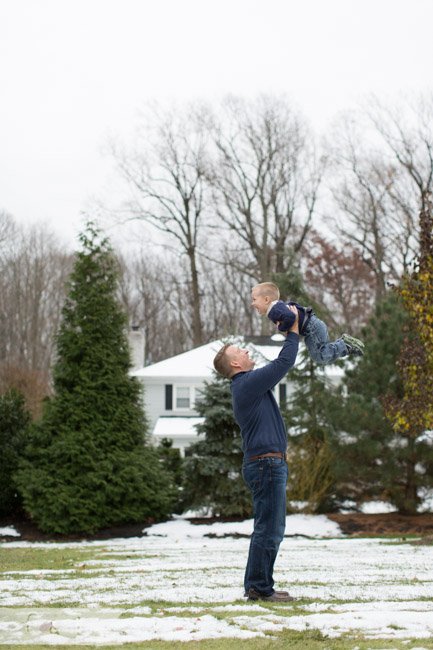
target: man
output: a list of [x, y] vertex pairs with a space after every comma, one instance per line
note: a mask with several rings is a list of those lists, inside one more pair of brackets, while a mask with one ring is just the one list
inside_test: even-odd
[[231, 387], [234, 415], [241, 429], [242, 447], [244, 454], [242, 473], [245, 482], [252, 492], [254, 511], [254, 529], [251, 539], [244, 581], [245, 593], [250, 601], [261, 599], [271, 601], [288, 602], [294, 599], [287, 592], [274, 591], [273, 569], [279, 546], [284, 536], [286, 517], [286, 487], [288, 472], [286, 461], [287, 434], [281, 413], [272, 392], [273, 387], [282, 380], [295, 363], [299, 342], [298, 312], [295, 306], [289, 307], [295, 313], [295, 322], [288, 332], [279, 356], [263, 368], [253, 370], [255, 363], [247, 352], [227, 343], [217, 354], [214, 360], [214, 367], [222, 375], [231, 379]]

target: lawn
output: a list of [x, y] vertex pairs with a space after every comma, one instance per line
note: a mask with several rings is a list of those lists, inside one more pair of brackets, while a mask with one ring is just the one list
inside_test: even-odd
[[433, 649], [433, 547], [401, 539], [343, 538], [337, 525], [323, 517], [301, 517], [288, 519], [287, 536], [282, 543], [275, 570], [277, 586], [289, 589], [296, 601], [287, 604], [247, 603], [243, 595], [242, 582], [251, 522], [195, 526], [181, 519], [151, 527], [146, 537], [74, 543], [44, 543], [10, 542], [0, 544], [0, 642], [2, 649], [41, 648], [110, 648], [125, 644], [129, 648], [183, 648], [187, 646], [220, 650], [231, 648], [280, 648], [322, 650]]

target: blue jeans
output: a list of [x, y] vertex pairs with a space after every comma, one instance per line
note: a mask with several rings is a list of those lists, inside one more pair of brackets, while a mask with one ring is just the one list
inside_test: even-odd
[[307, 323], [303, 333], [305, 342], [310, 356], [312, 360], [320, 364], [326, 364], [331, 363], [337, 359], [348, 355], [346, 343], [340, 338], [334, 342], [330, 342], [327, 327], [318, 317], [312, 314]]
[[288, 468], [286, 463], [282, 458], [274, 457], [266, 457], [266, 458], [243, 462], [242, 473], [243, 479], [252, 492], [254, 511], [254, 529], [250, 542], [249, 552], [244, 581], [245, 592], [252, 588], [262, 596], [269, 596], [274, 593], [273, 568], [280, 544], [284, 536], [286, 520], [286, 485], [288, 477]]

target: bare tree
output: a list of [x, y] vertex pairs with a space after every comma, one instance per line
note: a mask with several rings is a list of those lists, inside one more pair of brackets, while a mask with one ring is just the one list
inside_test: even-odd
[[248, 101], [233, 97], [227, 98], [214, 130], [216, 154], [210, 178], [217, 213], [229, 234], [227, 248], [232, 266], [255, 281], [269, 280], [274, 273], [285, 273], [293, 260], [293, 255], [300, 250], [312, 222], [322, 173], [322, 161], [318, 160], [307, 127], [284, 99], [262, 96], [256, 101]]
[[144, 331], [146, 343], [146, 363], [152, 363], [180, 353], [191, 348], [193, 341], [188, 314], [184, 307], [190, 299], [190, 287], [188, 281], [188, 271], [183, 260], [166, 252], [162, 255], [151, 255], [141, 252], [133, 258], [120, 254], [118, 256], [120, 266], [119, 297], [128, 315], [130, 326], [137, 326]]
[[305, 288], [311, 298], [316, 304], [324, 307], [327, 311], [326, 321], [337, 337], [343, 331], [360, 332], [362, 326], [366, 325], [374, 308], [376, 281], [375, 274], [363, 261], [359, 250], [347, 244], [340, 248], [325, 239], [317, 232], [310, 232], [308, 239], [309, 256], [304, 276]]
[[66, 283], [71, 267], [72, 256], [63, 251], [53, 235], [49, 234], [43, 226], [36, 226], [28, 230], [17, 228], [12, 242], [7, 251], [3, 253], [1, 260], [0, 295], [1, 316], [0, 381], [3, 388], [13, 385], [22, 389], [32, 410], [36, 414], [39, 401], [49, 390], [50, 380], [50, 371], [55, 351], [55, 335], [59, 327]]
[[16, 234], [17, 227], [15, 222], [13, 218], [10, 214], [5, 211], [0, 211], [0, 262], [7, 247], [10, 246], [11, 242], [13, 241]]
[[203, 304], [203, 311], [206, 335], [209, 340], [236, 334], [254, 335], [260, 332], [261, 321], [251, 304], [251, 281], [249, 276], [240, 272], [231, 265], [229, 259], [222, 257], [219, 263], [203, 263], [202, 270]]
[[194, 346], [202, 344], [202, 326], [200, 310], [201, 293], [197, 258], [202, 224], [205, 210], [205, 174], [207, 133], [202, 120], [195, 116], [193, 111], [162, 111], [159, 107], [158, 114], [154, 111], [152, 117], [144, 116], [142, 125], [138, 132], [134, 149], [122, 151], [115, 144], [111, 144], [111, 152], [121, 175], [127, 182], [131, 192], [131, 197], [126, 206], [128, 218], [142, 220], [169, 237], [163, 240], [166, 245], [171, 241], [174, 247], [187, 257], [189, 268], [189, 279], [191, 291], [191, 299], [187, 304], [189, 311]]
[[376, 276], [376, 301], [382, 300], [387, 290], [387, 281], [398, 279], [406, 266], [413, 258], [415, 251], [413, 235], [414, 225], [411, 215], [403, 211], [398, 203], [392, 198], [402, 193], [401, 170], [392, 163], [376, 141], [369, 143], [366, 134], [366, 127], [361, 118], [347, 115], [335, 128], [329, 148], [331, 158], [334, 162], [333, 174], [329, 179], [333, 201], [331, 220], [342, 239], [358, 249], [364, 262]]
[[[119, 298], [129, 316], [130, 326], [135, 325], [145, 332], [146, 342], [146, 363], [155, 362], [190, 349], [193, 341], [185, 306], [191, 298], [191, 290], [188, 271], [184, 259], [170, 255], [166, 251], [162, 254], [139, 253], [133, 258], [118, 254], [121, 271], [119, 287]], [[202, 293], [201, 306], [203, 327], [202, 336], [203, 343], [222, 337], [240, 333], [254, 335], [260, 331], [260, 320], [251, 304], [251, 284], [248, 276], [242, 275], [230, 266], [211, 262], [204, 256], [199, 256], [198, 263]]]
[[376, 98], [372, 98], [367, 108], [369, 118], [379, 134], [381, 135], [386, 146], [398, 165], [405, 171], [410, 181], [412, 191], [408, 194], [393, 197], [401, 207], [402, 211], [410, 213], [415, 222], [419, 211], [425, 212], [427, 208], [425, 197], [433, 190], [433, 94], [418, 97], [414, 100], [402, 100], [401, 105], [386, 106]]
[[425, 208], [424, 196], [432, 188], [433, 168], [433, 97], [420, 98], [415, 107], [404, 101], [390, 108], [373, 98], [363, 108], [340, 119], [329, 141], [328, 150], [334, 162], [333, 175], [328, 178], [334, 203], [331, 220], [335, 225], [342, 239], [357, 247], [361, 252], [363, 260], [376, 275], [376, 296], [379, 301], [387, 291], [387, 283], [391, 280], [397, 281], [415, 259], [418, 238], [417, 221], [419, 210]]
[[7, 313], [8, 307], [6, 297], [7, 290], [6, 288], [5, 277], [8, 267], [8, 253], [11, 249], [15, 238], [17, 229], [16, 224], [12, 216], [5, 211], [1, 211], [0, 214], [0, 364], [7, 356], [8, 341], [7, 332], [8, 328]]

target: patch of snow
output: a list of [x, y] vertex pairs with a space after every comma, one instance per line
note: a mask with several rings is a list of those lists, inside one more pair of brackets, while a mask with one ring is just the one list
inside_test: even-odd
[[276, 341], [284, 342], [285, 338], [284, 334], [276, 333], [271, 336], [271, 340]]
[[[359, 632], [372, 639], [427, 639], [433, 636], [433, 547], [394, 543], [381, 539], [344, 538], [325, 516], [292, 515], [287, 518], [287, 534], [308, 535], [309, 538], [285, 536], [280, 548], [274, 574], [277, 588], [288, 589], [296, 599], [294, 603], [273, 605], [247, 602], [243, 595], [243, 578], [249, 543], [248, 537], [224, 536], [251, 533], [252, 521], [195, 525], [181, 517], [148, 528], [146, 537], [86, 542], [51, 543], [5, 542], [1, 546], [10, 550], [26, 548], [45, 549], [61, 548], [67, 555], [68, 549], [94, 550], [95, 557], [86, 561], [86, 568], [51, 569], [3, 572], [0, 582], [0, 644], [81, 645], [116, 645], [160, 639], [173, 642], [228, 637], [239, 639], [258, 637], [283, 629], [307, 630], [316, 629], [332, 638], [345, 634], [356, 636]], [[148, 604], [164, 602], [156, 611]]]
[[368, 638], [394, 639], [399, 638], [407, 638], [409, 629], [411, 638], [430, 638], [433, 633], [433, 624], [431, 612], [406, 612], [401, 610], [397, 613], [378, 611], [373, 604], [368, 611], [361, 611], [356, 608], [350, 611], [345, 611], [344, 606], [333, 613], [326, 613], [286, 617], [272, 616], [256, 617], [252, 618], [247, 616], [235, 617], [236, 624], [263, 632], [280, 631], [287, 629], [302, 631], [317, 629], [330, 638], [334, 638], [345, 634], [357, 632], [363, 634]]
[[182, 515], [182, 517], [186, 519], [201, 518], [212, 518], [213, 516], [212, 510], [209, 508], [203, 507], [203, 508], [195, 510], [191, 510], [185, 511]]
[[420, 497], [422, 500], [421, 504], [418, 509], [418, 512], [422, 513], [427, 512], [433, 512], [433, 490], [425, 489], [420, 489]]
[[[371, 501], [360, 504], [352, 500], [348, 500], [342, 503], [342, 507], [338, 510], [342, 514], [346, 514], [354, 512], [360, 512], [364, 514], [378, 514], [396, 512], [397, 508], [388, 502], [380, 501]], [[418, 513], [429, 512], [433, 512], [433, 490], [429, 490], [420, 488], [419, 494], [421, 499], [421, 504], [418, 508]]]
[[169, 641], [186, 641], [226, 637], [246, 639], [264, 635], [264, 633], [233, 627], [227, 620], [220, 620], [209, 614], [193, 617], [164, 616], [162, 625], [160, 617], [133, 616], [126, 618], [120, 618], [124, 611], [109, 609], [89, 612], [85, 609], [74, 609], [68, 610], [54, 608], [50, 610], [34, 611], [23, 610], [21, 621], [0, 622], [0, 639], [3, 632], [8, 635], [10, 644], [38, 643], [42, 645], [87, 644], [109, 645], [151, 641], [155, 639]]
[[16, 531], [14, 527], [8, 526], [10, 527], [4, 527], [0, 528], [0, 536], [4, 536], [19, 537], [21, 536], [19, 532]]
[[196, 426], [203, 423], [205, 419], [204, 417], [186, 417], [176, 416], [172, 417], [168, 416], [160, 416], [157, 421], [153, 432], [153, 436], [158, 439], [165, 437], [174, 438], [181, 437], [201, 439], [196, 430]]
[[378, 514], [385, 513], [396, 512], [397, 509], [391, 504], [387, 502], [381, 501], [371, 501], [363, 503], [359, 507], [359, 511], [364, 514]]
[[[217, 522], [210, 524], [195, 525], [186, 519], [184, 514], [180, 516], [174, 516], [173, 520], [155, 525], [145, 529], [148, 536], [162, 536], [180, 539], [208, 536], [222, 537], [233, 535], [251, 535], [253, 531], [253, 519], [246, 520], [239, 522]], [[339, 537], [343, 535], [339, 525], [324, 515], [315, 515], [295, 514], [286, 516], [286, 527], [285, 536], [304, 536], [313, 538], [334, 537]]]
[[416, 442], [425, 442], [429, 444], [433, 444], [433, 432], [432, 430], [428, 430], [416, 438]]

